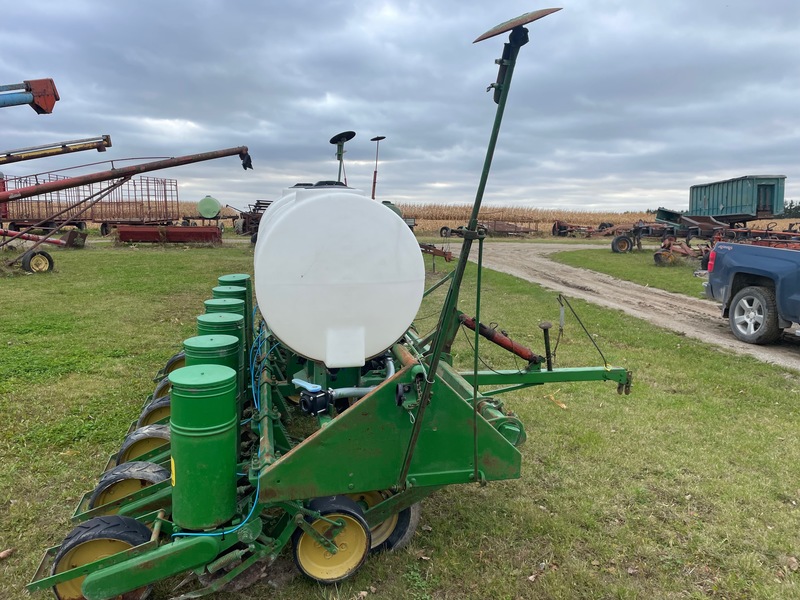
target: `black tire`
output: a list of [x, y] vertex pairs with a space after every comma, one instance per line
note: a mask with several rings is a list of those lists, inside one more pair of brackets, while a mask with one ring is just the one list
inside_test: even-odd
[[193, 227], [197, 227], [198, 225], [195, 221], [191, 222], [190, 226]]
[[[371, 528], [371, 552], [376, 553], [401, 549], [408, 544], [416, 531], [420, 520], [421, 512], [421, 503], [418, 502], [394, 515]], [[392, 493], [388, 491], [374, 491], [346, 495], [351, 499], [355, 501], [363, 511], [370, 509], [391, 497]]]
[[258, 235], [258, 233], [256, 232], [251, 235], [250, 240], [252, 244], [256, 244]]
[[224, 222], [220, 221], [219, 223], [218, 221], [217, 227], [221, 233], [224, 233], [225, 231], [225, 226]]
[[[314, 562], [315, 555], [320, 558], [326, 553], [313, 538], [299, 527], [292, 536], [293, 555], [296, 566], [306, 577], [323, 584], [331, 584], [351, 578], [365, 562], [370, 552], [371, 544], [371, 533], [358, 504], [346, 496], [331, 496], [331, 497], [313, 499], [309, 504], [309, 508], [333, 520], [343, 518], [347, 524], [340, 534], [347, 543], [342, 542], [341, 558], [339, 552], [332, 557], [340, 557], [335, 563], [330, 554], [322, 560]], [[314, 528], [320, 527], [319, 532], [327, 528], [327, 522], [320, 520], [316, 521], [308, 520]]]
[[122, 464], [133, 460], [148, 452], [165, 445], [170, 441], [170, 429], [168, 425], [163, 425], [153, 424], [139, 428], [130, 433], [124, 440], [117, 455], [117, 465]]
[[50, 254], [45, 251], [39, 250], [32, 250], [22, 255], [21, 264], [24, 271], [31, 273], [39, 273], [52, 271], [54, 266], [54, 261]]
[[668, 250], [659, 250], [654, 253], [654, 261], [657, 266], [671, 266], [676, 263], [676, 259], [674, 254]]
[[111, 232], [112, 227], [108, 223], [104, 222], [102, 222], [100, 226], [100, 232], [101, 236], [105, 237], [109, 235]]
[[442, 228], [441, 226], [439, 233], [440, 237], [445, 238], [450, 237], [451, 235], [451, 230], [448, 226], [443, 226]]
[[14, 222], [10, 222], [8, 225], [8, 230], [12, 231], [17, 232], [21, 229], [20, 228], [18, 224]]
[[626, 253], [632, 251], [634, 244], [632, 239], [627, 235], [618, 235], [612, 239], [611, 246], [612, 252], [617, 253]]
[[375, 552], [392, 551], [401, 549], [407, 546], [413, 537], [419, 524], [421, 516], [421, 503], [418, 502], [398, 513], [398, 520], [396, 525], [390, 536], [381, 544], [373, 546], [372, 551]]
[[154, 379], [155, 382], [158, 382], [175, 370], [185, 366], [185, 351], [179, 351], [167, 360], [164, 367], [160, 370]]
[[89, 509], [112, 502], [151, 485], [170, 479], [170, 471], [157, 464], [143, 461], [131, 461], [116, 466], [103, 474], [89, 499], [88, 504]]
[[171, 384], [167, 375], [158, 382], [155, 388], [151, 399], [155, 400], [169, 394], [171, 390]]
[[[51, 571], [52, 576], [145, 543], [151, 538], [151, 532], [146, 526], [130, 517], [114, 515], [93, 518], [79, 525], [68, 534], [55, 557]], [[85, 575], [54, 586], [52, 591], [59, 600], [75, 600], [83, 598], [81, 589]], [[142, 600], [151, 594], [151, 586], [147, 586], [116, 597], [124, 600]]]
[[82, 231], [86, 230], [87, 225], [85, 221], [79, 221], [75, 223], [77, 230]]
[[136, 427], [139, 428], [149, 425], [155, 424], [163, 419], [171, 416], [171, 397], [169, 394], [155, 399], [148, 403], [143, 409], [137, 421]]
[[729, 322], [732, 333], [739, 339], [747, 343], [762, 345], [776, 342], [782, 334], [782, 330], [778, 324], [778, 313], [774, 289], [758, 286], [751, 286], [742, 289], [734, 297], [729, 308]]

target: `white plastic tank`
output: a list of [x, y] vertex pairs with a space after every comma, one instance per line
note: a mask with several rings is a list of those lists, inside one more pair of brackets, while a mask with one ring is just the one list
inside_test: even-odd
[[418, 311], [424, 290], [425, 270], [419, 246], [411, 230], [397, 214], [357, 190], [339, 187], [291, 188], [266, 211], [260, 223], [254, 257], [255, 289], [260, 311], [273, 334], [287, 347], [301, 356], [324, 363], [328, 368], [363, 366], [368, 358], [381, 354], [403, 335]]

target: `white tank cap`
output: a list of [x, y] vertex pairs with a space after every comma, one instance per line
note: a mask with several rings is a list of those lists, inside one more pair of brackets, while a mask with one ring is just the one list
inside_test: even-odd
[[363, 366], [368, 358], [381, 354], [402, 336], [415, 317], [421, 303], [425, 280], [424, 264], [416, 238], [402, 219], [392, 211], [355, 190], [323, 188], [319, 189], [296, 189], [267, 210], [260, 224], [255, 255], [255, 290], [260, 310], [271, 332], [287, 347], [301, 356], [324, 363], [328, 368]]

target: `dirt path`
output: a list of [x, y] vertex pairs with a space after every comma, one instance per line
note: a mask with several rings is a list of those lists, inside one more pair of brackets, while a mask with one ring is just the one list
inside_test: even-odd
[[727, 320], [721, 317], [718, 305], [712, 301], [680, 295], [623, 281], [611, 276], [554, 262], [546, 258], [549, 254], [563, 250], [600, 249], [597, 245], [507, 243], [488, 243], [484, 249], [484, 265], [488, 268], [513, 275], [563, 294], [569, 298], [578, 298], [612, 309], [616, 309], [654, 324], [721, 347], [736, 353], [749, 355], [761, 361], [800, 371], [800, 338], [786, 334], [783, 341], [773, 346], [755, 346], [738, 341], [730, 332]]

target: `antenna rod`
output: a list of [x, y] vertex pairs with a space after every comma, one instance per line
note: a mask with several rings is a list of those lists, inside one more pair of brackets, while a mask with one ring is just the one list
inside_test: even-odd
[[375, 201], [376, 195], [376, 188], [378, 165], [378, 157], [380, 140], [385, 140], [386, 136], [376, 136], [369, 141], [376, 142], [376, 148], [375, 167], [373, 175], [372, 189], [372, 193], [371, 198]]

